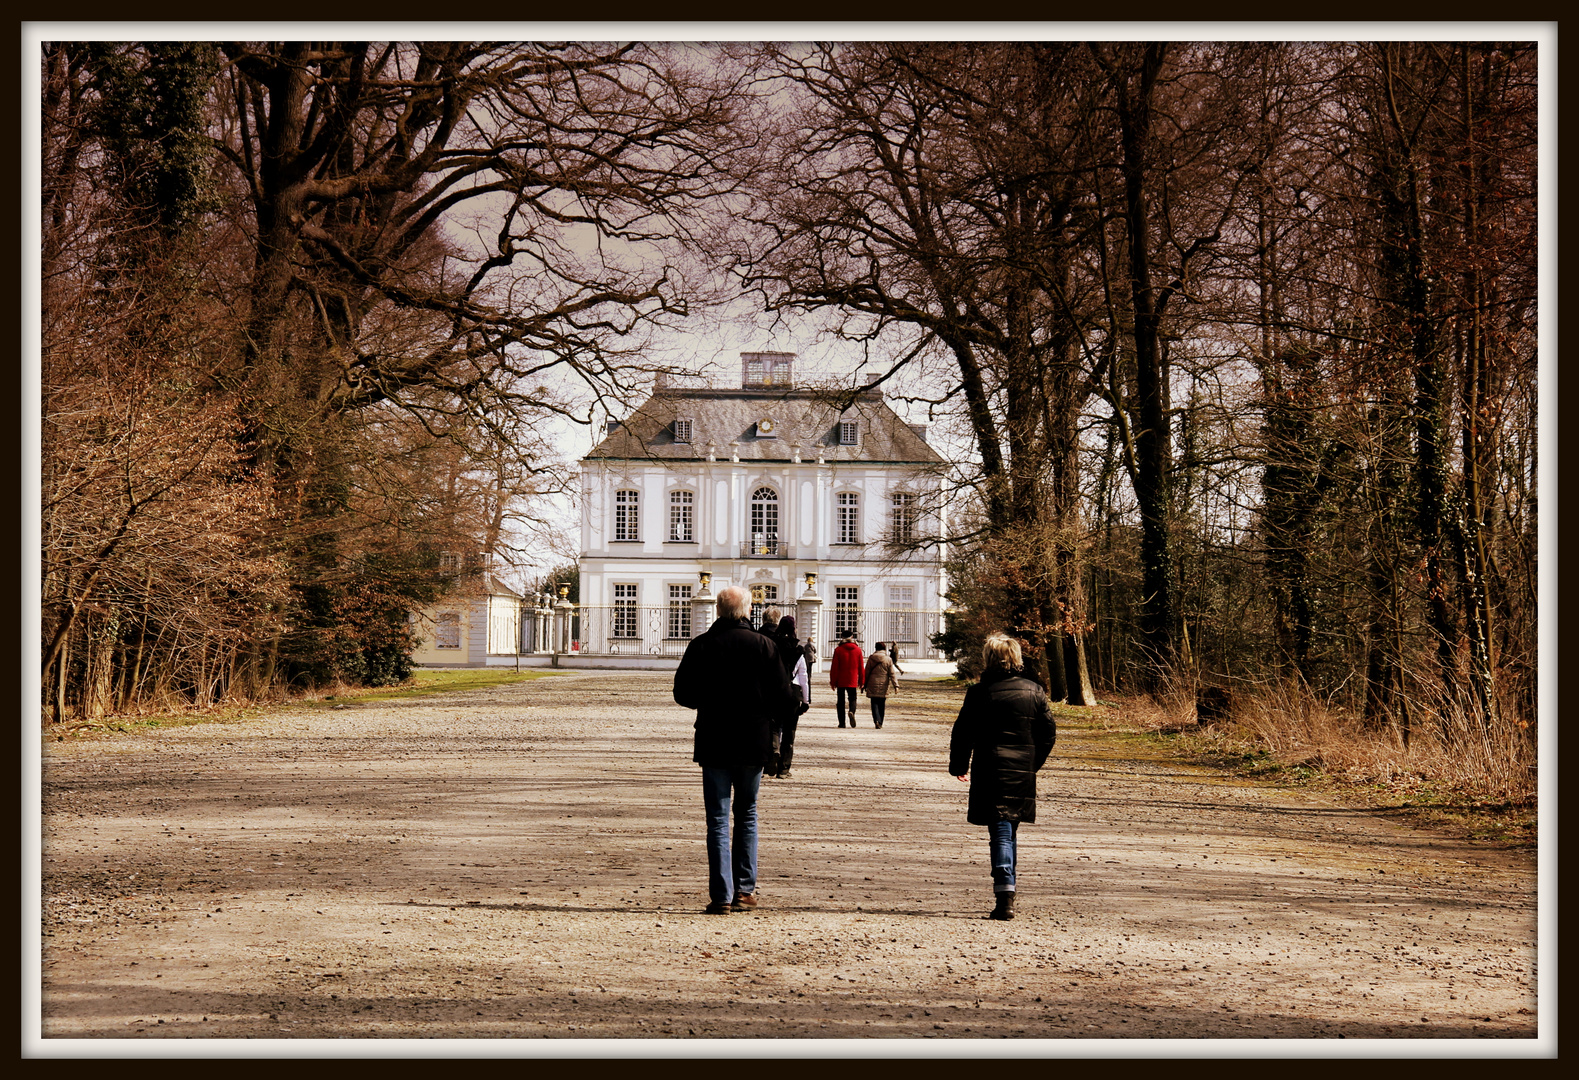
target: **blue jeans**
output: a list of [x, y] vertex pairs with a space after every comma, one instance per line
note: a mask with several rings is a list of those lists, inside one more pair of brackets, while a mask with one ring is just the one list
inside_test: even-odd
[[[712, 903], [728, 904], [737, 896], [749, 895], [755, 892], [757, 875], [757, 799], [763, 772], [762, 768], [744, 769], [713, 768], [703, 766], [703, 789], [707, 828], [707, 846], [709, 870], [709, 898]], [[734, 826], [732, 838], [730, 828], [731, 810]]]
[[1016, 892], [1017, 821], [1000, 820], [989, 826], [989, 838], [991, 869], [995, 893]]

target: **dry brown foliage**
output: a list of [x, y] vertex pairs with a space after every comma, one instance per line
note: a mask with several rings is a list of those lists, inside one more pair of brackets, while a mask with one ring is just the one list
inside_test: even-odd
[[1406, 744], [1399, 725], [1367, 726], [1360, 718], [1304, 694], [1276, 685], [1236, 691], [1226, 720], [1198, 724], [1194, 689], [1182, 684], [1163, 694], [1122, 699], [1094, 712], [1092, 721], [1102, 727], [1129, 729], [1173, 737], [1174, 748], [1192, 758], [1234, 768], [1248, 775], [1286, 782], [1326, 785], [1341, 795], [1379, 807], [1412, 809], [1468, 829], [1474, 835], [1533, 840], [1538, 799], [1536, 743], [1530, 731], [1512, 720], [1497, 720], [1487, 727], [1457, 711], [1415, 706], [1413, 729]]

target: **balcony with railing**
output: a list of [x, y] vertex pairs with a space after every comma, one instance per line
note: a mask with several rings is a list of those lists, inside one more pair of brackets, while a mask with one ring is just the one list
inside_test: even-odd
[[788, 544], [779, 540], [775, 534], [758, 534], [740, 544], [740, 557], [755, 559], [781, 559], [788, 558]]

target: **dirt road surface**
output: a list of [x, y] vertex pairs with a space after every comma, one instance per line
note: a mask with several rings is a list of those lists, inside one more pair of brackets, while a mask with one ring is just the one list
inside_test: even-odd
[[689, 760], [692, 714], [672, 704], [667, 673], [576, 672], [500, 688], [45, 745], [43, 768], [41, 1042], [46, 1054], [55, 1040], [252, 1039], [860, 1040], [1369, 1039], [1517, 1040], [1501, 1048], [1516, 1055], [1537, 1041], [1535, 856], [1447, 838], [1302, 793], [1161, 759], [1141, 744], [1066, 723], [1040, 782], [1039, 823], [1021, 829], [1019, 918], [992, 923], [985, 830], [965, 823], [966, 788], [946, 774], [948, 734], [962, 691], [910, 679], [891, 701], [886, 728], [837, 729], [827, 689], [802, 721], [793, 778], [764, 782], [758, 912], [707, 917], [700, 772]]

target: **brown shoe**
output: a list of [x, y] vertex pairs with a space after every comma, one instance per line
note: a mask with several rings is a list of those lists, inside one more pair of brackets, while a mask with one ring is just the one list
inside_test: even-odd
[[715, 915], [727, 915], [731, 913], [732, 907], [729, 903], [714, 902], [708, 904], [704, 910], [704, 914]]
[[745, 894], [736, 896], [730, 906], [731, 910], [739, 912], [753, 910], [757, 907], [757, 899], [754, 894]]

